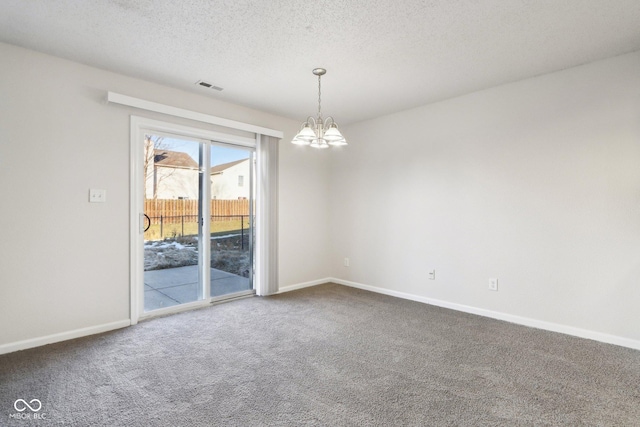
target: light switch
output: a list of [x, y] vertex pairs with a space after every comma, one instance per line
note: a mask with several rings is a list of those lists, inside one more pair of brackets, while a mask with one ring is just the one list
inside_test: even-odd
[[102, 203], [106, 202], [106, 190], [102, 189], [90, 189], [89, 194], [89, 202], [94, 203]]

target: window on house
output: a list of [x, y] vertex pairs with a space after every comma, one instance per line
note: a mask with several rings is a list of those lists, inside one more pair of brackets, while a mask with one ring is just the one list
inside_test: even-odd
[[238, 178], [238, 185], [239, 187], [243, 187], [244, 183], [244, 177], [243, 175], [239, 175]]

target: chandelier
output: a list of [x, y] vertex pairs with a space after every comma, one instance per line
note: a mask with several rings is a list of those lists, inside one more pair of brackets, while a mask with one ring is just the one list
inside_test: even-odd
[[303, 124], [298, 134], [293, 138], [292, 143], [299, 145], [309, 145], [312, 147], [321, 149], [330, 147], [328, 145], [336, 146], [347, 145], [346, 139], [342, 135], [338, 129], [337, 123], [330, 116], [323, 120], [321, 110], [321, 76], [326, 74], [326, 69], [321, 68], [317, 68], [312, 71], [314, 75], [318, 76], [318, 112], [316, 118], [309, 116]]

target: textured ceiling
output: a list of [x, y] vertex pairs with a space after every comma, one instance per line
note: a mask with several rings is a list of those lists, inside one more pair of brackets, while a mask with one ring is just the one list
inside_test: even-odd
[[[318, 66], [329, 69], [323, 80], [323, 113], [332, 115], [340, 123], [354, 122], [640, 49], [640, 0], [332, 0], [313, 2], [290, 0], [0, 0], [0, 40], [116, 72], [204, 94], [227, 101], [301, 120], [317, 110], [317, 81], [310, 71]], [[207, 90], [193, 84], [201, 79], [225, 88], [222, 92]]]

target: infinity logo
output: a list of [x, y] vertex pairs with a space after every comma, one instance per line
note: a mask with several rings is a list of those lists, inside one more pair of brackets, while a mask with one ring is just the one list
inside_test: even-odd
[[[42, 407], [41, 401], [37, 399], [33, 399], [29, 402], [28, 402], [23, 399], [17, 399], [14, 403], [14, 407], [18, 412], [22, 412], [26, 410], [28, 407], [31, 411], [35, 412], [39, 412]], [[30, 404], [34, 404], [33, 408]], [[18, 404], [21, 403], [21, 405]]]

